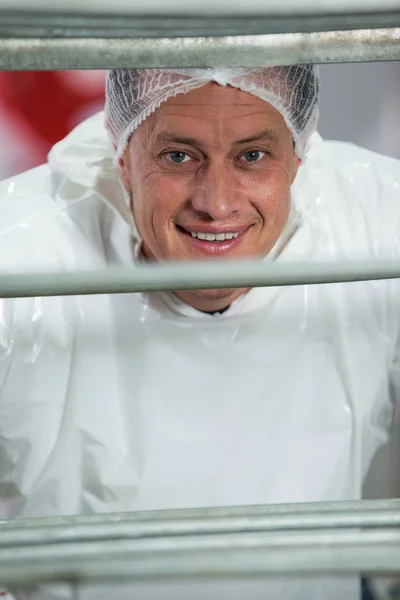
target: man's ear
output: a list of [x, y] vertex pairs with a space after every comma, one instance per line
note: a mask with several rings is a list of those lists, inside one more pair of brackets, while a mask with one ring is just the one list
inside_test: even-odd
[[128, 147], [125, 151], [123, 155], [118, 161], [119, 170], [121, 179], [126, 189], [130, 192], [132, 187], [131, 178], [131, 171], [130, 152]]

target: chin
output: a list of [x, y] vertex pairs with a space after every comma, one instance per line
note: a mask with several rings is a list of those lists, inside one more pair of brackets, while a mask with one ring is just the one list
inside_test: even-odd
[[204, 290], [199, 290], [193, 291], [193, 295], [194, 294], [204, 299], [213, 300], [218, 300], [226, 298], [228, 299], [234, 295], [241, 294], [239, 293], [244, 293], [245, 290], [231, 289], [206, 289]]
[[238, 289], [221, 289], [186, 291], [176, 291], [175, 293], [182, 301], [200, 311], [205, 312], [216, 312], [228, 308], [235, 300], [248, 291], [247, 289]]

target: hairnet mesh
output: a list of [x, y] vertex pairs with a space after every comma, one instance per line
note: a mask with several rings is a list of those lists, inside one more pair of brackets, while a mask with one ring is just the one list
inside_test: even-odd
[[118, 159], [126, 149], [130, 137], [140, 124], [152, 114], [162, 103], [179, 94], [183, 94], [213, 81], [221, 85], [229, 85], [251, 94], [269, 103], [281, 113], [293, 137], [296, 153], [300, 158], [304, 157], [308, 140], [316, 127], [318, 114], [319, 80], [317, 69], [314, 65], [296, 65], [283, 67], [213, 69], [209, 68], [167, 69], [118, 69], [109, 71], [107, 76], [105, 117], [106, 125]]

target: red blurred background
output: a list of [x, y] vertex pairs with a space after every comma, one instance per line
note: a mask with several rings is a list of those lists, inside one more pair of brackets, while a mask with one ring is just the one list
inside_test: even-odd
[[105, 71], [40, 71], [38, 72], [0, 72], [0, 178], [9, 176], [44, 163], [51, 146], [64, 137], [77, 124], [87, 117], [103, 108]]

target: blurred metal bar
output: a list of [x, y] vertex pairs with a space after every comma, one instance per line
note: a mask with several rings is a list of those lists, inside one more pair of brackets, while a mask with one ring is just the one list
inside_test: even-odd
[[276, 34], [281, 33], [297, 33], [361, 29], [380, 29], [400, 26], [400, 7], [393, 11], [381, 10], [377, 11], [335, 14], [322, 13], [299, 15], [295, 12], [284, 15], [267, 14], [235, 16], [231, 13], [227, 15], [201, 16], [177, 16], [164, 14], [160, 16], [107, 14], [64, 14], [57, 12], [33, 12], [33, 8], [24, 12], [14, 10], [2, 11], [0, 3], [0, 37], [27, 38], [126, 38], [216, 36]]
[[400, 28], [350, 31], [331, 31], [327, 32], [213, 37], [149, 38], [122, 39], [106, 38], [101, 39], [93, 38], [63, 39], [57, 38], [39, 39], [0, 38], [0, 70], [94, 69], [141, 67], [222, 67], [283, 65], [306, 63], [324, 63], [395, 60], [400, 59]]
[[306, 15], [321, 12], [329, 14], [369, 11], [378, 13], [382, 11], [398, 8], [398, 0], [336, 0], [325, 0], [322, 8], [319, 0], [304, 0], [300, 2], [296, 0], [252, 0], [251, 4], [233, 0], [221, 0], [216, 4], [214, 0], [192, 0], [183, 4], [180, 0], [171, 0], [167, 3], [162, 0], [149, 0], [145, 3], [133, 2], [129, 0], [115, 0], [112, 4], [107, 0], [78, 0], [65, 0], [56, 4], [53, 0], [0, 0], [0, 10], [30, 10], [38, 12], [48, 12], [53, 14], [69, 12], [83, 15], [104, 13], [108, 15], [115, 14], [148, 15], [217, 15], [224, 16], [233, 15], [242, 16], [247, 14], [258, 15], [294, 14], [298, 13]]
[[400, 530], [390, 531], [341, 531], [282, 534], [253, 534], [155, 538], [143, 540], [64, 544], [35, 547], [31, 546], [0, 550], [0, 581], [7, 586], [65, 580], [82, 583], [127, 579], [138, 581], [195, 577], [209, 578], [233, 576], [247, 577], [279, 575], [360, 574], [392, 574], [400, 572]]
[[400, 501], [391, 501], [390, 508], [382, 508], [378, 502], [375, 506], [362, 507], [358, 511], [351, 508], [339, 511], [334, 509], [311, 512], [297, 512], [292, 508], [292, 512], [282, 513], [274, 513], [270, 507], [264, 507], [264, 511], [255, 512], [251, 507], [243, 508], [243, 514], [233, 514], [233, 509], [227, 509], [224, 515], [221, 510], [216, 514], [199, 514], [192, 516], [193, 511], [179, 511], [176, 517], [176, 511], [161, 511], [108, 515], [102, 515], [95, 519], [91, 517], [64, 517], [56, 519], [24, 519], [0, 525], [0, 548], [10, 548], [14, 546], [43, 545], [50, 544], [121, 540], [168, 536], [180, 536], [212, 534], [264, 533], [268, 531], [291, 531], [344, 528], [387, 528], [400, 527]]
[[188, 262], [144, 265], [91, 271], [82, 271], [62, 273], [31, 273], [0, 276], [0, 297], [25, 297], [147, 292], [172, 290], [281, 286], [348, 282], [400, 278], [400, 260], [348, 261], [321, 263], [274, 263], [250, 261]]
[[98, 523], [111, 523], [118, 522], [122, 519], [131, 522], [175, 520], [231, 518], [248, 517], [295, 517], [309, 516], [313, 518], [318, 516], [335, 514], [340, 518], [344, 515], [350, 518], [361, 513], [373, 513], [378, 514], [400, 510], [400, 499], [389, 499], [344, 501], [278, 504], [239, 506], [189, 508], [181, 509], [155, 510], [106, 514], [96, 514], [32, 518], [21, 518], [14, 520], [0, 521], [0, 533], [8, 528], [21, 528], [36, 527], [44, 525], [49, 526], [72, 525], [78, 524], [83, 525]]

